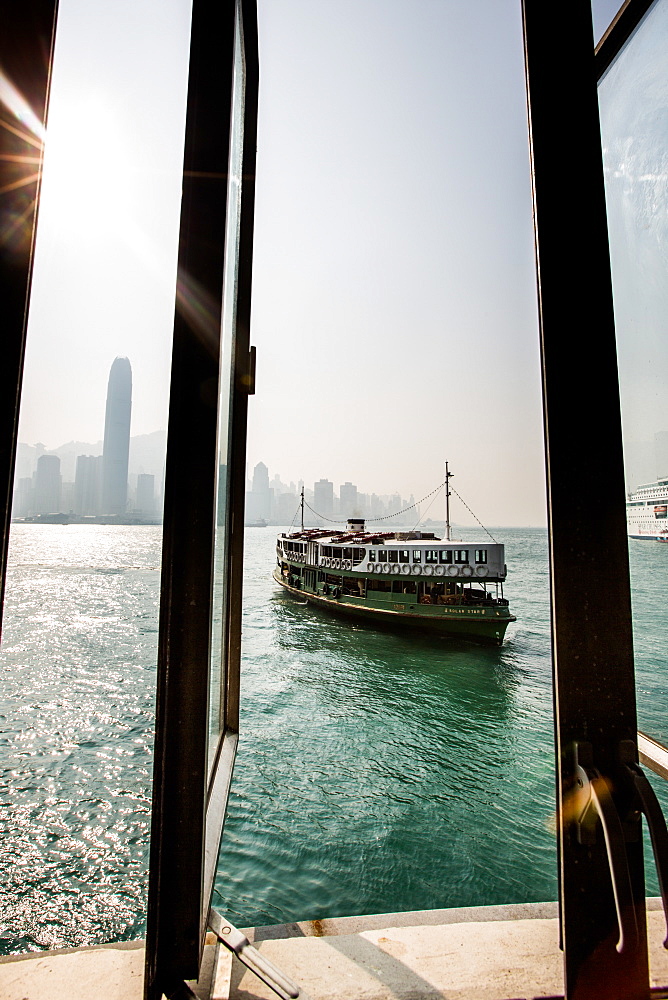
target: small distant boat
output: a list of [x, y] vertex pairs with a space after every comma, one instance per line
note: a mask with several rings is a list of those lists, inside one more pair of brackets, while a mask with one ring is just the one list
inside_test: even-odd
[[[432, 531], [378, 531], [366, 528], [364, 519], [349, 519], [345, 530], [309, 529], [278, 533], [274, 580], [293, 595], [326, 610], [371, 623], [382, 623], [422, 629], [448, 636], [468, 638], [500, 645], [503, 641], [508, 624], [515, 621], [502, 590], [507, 573], [504, 545], [499, 543], [468, 543], [450, 538], [449, 506], [446, 498], [445, 538], [439, 540]], [[446, 467], [446, 485], [451, 476]]]
[[268, 523], [266, 519], [262, 518], [258, 518], [250, 521], [245, 521], [245, 527], [267, 527]]

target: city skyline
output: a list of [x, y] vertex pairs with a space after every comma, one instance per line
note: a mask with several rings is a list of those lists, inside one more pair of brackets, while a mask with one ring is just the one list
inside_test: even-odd
[[[132, 368], [128, 357], [116, 357], [111, 365], [108, 377], [103, 438], [101, 442], [101, 454], [84, 453], [81, 447], [91, 451], [80, 443], [68, 457], [75, 458], [75, 478], [66, 479], [62, 473], [60, 455], [47, 451], [41, 443], [30, 449], [20, 443], [14, 483], [12, 517], [19, 518], [61, 514], [85, 518], [123, 518], [130, 514], [152, 518], [158, 514], [155, 475], [142, 471], [137, 473], [132, 492], [134, 503], [130, 511], [128, 478], [132, 411]], [[164, 468], [164, 446], [160, 463]], [[25, 451], [33, 451], [31, 457]]]
[[[263, 520], [275, 525], [286, 525], [300, 520], [301, 491], [304, 487], [305, 505], [304, 518], [306, 524], [345, 523], [349, 517], [362, 517], [369, 522], [388, 521], [388, 527], [392, 524], [416, 527], [423, 519], [440, 524], [445, 522], [445, 496], [442, 483], [436, 485], [429, 495], [416, 499], [412, 494], [405, 498], [396, 490], [389, 493], [365, 492], [349, 480], [339, 485], [337, 494], [334, 482], [322, 477], [309, 487], [302, 480], [285, 483], [278, 472], [269, 478], [269, 468], [260, 461], [247, 476], [245, 519], [248, 525]], [[454, 507], [456, 515], [452, 520], [463, 524], [476, 523], [475, 515], [462, 504], [451, 485], [451, 511]]]
[[[316, 4], [307, 0], [259, 0], [261, 74], [251, 342], [257, 347], [257, 391], [249, 408], [249, 454], [315, 482], [325, 470], [334, 482], [361, 481], [371, 469], [378, 491], [426, 494], [448, 458], [473, 507], [491, 524], [545, 524], [543, 441], [530, 184], [520, 9], [514, 0], [414, 2], [371, 0]], [[21, 409], [20, 441], [42, 441], [50, 452], [68, 440], [94, 440], [104, 391], [103, 358], [132, 354], [135, 389], [134, 432], [148, 435], [166, 426], [174, 307], [190, 13], [184, 0], [165, 0], [160, 6], [161, 44], [155, 46], [155, 4], [141, 1], [122, 10], [90, 0], [60, 0]], [[600, 36], [615, 10], [615, 0], [595, 0], [596, 35]], [[86, 164], [81, 165], [81, 132], [86, 134]]]

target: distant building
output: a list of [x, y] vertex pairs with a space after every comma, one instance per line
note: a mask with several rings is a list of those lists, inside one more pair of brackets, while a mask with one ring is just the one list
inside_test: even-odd
[[84, 516], [90, 516], [97, 515], [100, 511], [100, 502], [102, 463], [102, 456], [78, 455], [76, 462], [76, 470], [74, 488], [74, 504], [73, 508], [75, 513]]
[[294, 522], [299, 524], [300, 516], [298, 513], [300, 502], [299, 498], [294, 493], [286, 492], [281, 494], [277, 497], [275, 502], [276, 512], [276, 520], [279, 525], [285, 526], [289, 526]]
[[252, 491], [260, 494], [269, 492], [269, 473], [268, 468], [264, 463], [260, 462], [255, 466], [252, 481]]
[[61, 486], [60, 459], [54, 455], [42, 455], [38, 460], [34, 480], [33, 512], [37, 514], [46, 513], [59, 513], [61, 506]]
[[32, 513], [33, 509], [33, 499], [34, 485], [33, 476], [19, 478], [15, 488], [13, 501], [12, 512], [12, 517], [23, 517]]
[[137, 478], [136, 503], [136, 508], [139, 513], [146, 515], [153, 515], [155, 512], [155, 479], [154, 475], [148, 474], [139, 474]]
[[340, 515], [342, 519], [361, 515], [363, 512], [358, 509], [358, 495], [357, 486], [349, 482], [340, 485]]
[[334, 510], [334, 501], [333, 484], [328, 480], [322, 479], [314, 484], [314, 500], [313, 505], [316, 513], [324, 518], [332, 518]]
[[251, 491], [246, 494], [246, 511], [245, 516], [247, 521], [255, 521], [261, 519], [270, 520], [273, 492], [269, 486], [269, 475], [267, 466], [261, 462], [255, 466], [253, 475]]
[[132, 375], [130, 361], [126, 358], [117, 357], [111, 367], [108, 384], [105, 419], [102, 472], [101, 513], [107, 515], [125, 514], [127, 506], [129, 444], [132, 401]]

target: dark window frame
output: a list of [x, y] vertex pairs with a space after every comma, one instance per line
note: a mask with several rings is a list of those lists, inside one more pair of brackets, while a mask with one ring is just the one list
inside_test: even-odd
[[[212, 318], [204, 330], [176, 307], [175, 315], [165, 495], [152, 823], [147, 924], [145, 1000], [155, 1000], [187, 979], [198, 979], [238, 734], [240, 648], [247, 399], [252, 388], [253, 362], [249, 342], [258, 77], [256, 0], [228, 0], [216, 6], [193, 0], [178, 281], [192, 281], [208, 305]], [[243, 25], [244, 78], [242, 170], [243, 180], [239, 230], [236, 314], [232, 344], [230, 394], [219, 405], [229, 406], [229, 443], [224, 514], [228, 542], [224, 570], [227, 583], [223, 619], [224, 716], [213, 768], [208, 770], [208, 718], [214, 538], [217, 511], [218, 417], [219, 380], [232, 102], [235, 18], [239, 16]]]

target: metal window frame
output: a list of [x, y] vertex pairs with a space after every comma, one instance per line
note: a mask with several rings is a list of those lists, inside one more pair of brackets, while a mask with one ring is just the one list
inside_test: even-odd
[[595, 51], [595, 63], [597, 76], [599, 81], [635, 31], [656, 0], [625, 0], [618, 12], [597, 44]]
[[[249, 342], [258, 74], [256, 0], [228, 0], [216, 5], [193, 0], [177, 295], [175, 317], [165, 493], [152, 824], [147, 925], [145, 997], [152, 1000], [179, 989], [185, 979], [198, 979], [212, 889], [236, 747], [238, 724], [244, 493], [247, 399], [253, 385]], [[235, 11], [242, 17], [245, 59], [243, 178], [230, 428], [229, 501], [226, 510], [230, 542], [226, 559], [227, 599], [224, 615], [227, 636], [225, 725], [212, 772], [208, 779], [208, 711], [216, 482], [219, 375], [232, 92]], [[194, 312], [182, 298], [196, 294], [199, 307]]]
[[[626, 2], [595, 53], [590, 3], [572, 4], [564, 19], [546, 19], [542, 0], [522, 0], [540, 328], [550, 555], [560, 914], [566, 1000], [646, 1000], [649, 990], [642, 838], [639, 830], [638, 783], [645, 780], [639, 771], [632, 627], [620, 400], [597, 87], [597, 82], [636, 28], [650, 5], [643, 0]], [[606, 803], [588, 816], [580, 810], [583, 798], [595, 787]], [[603, 836], [602, 818], [605, 811], [617, 826], [613, 837]], [[624, 882], [626, 901], [612, 889]], [[605, 485], [605, 502], [601, 504], [601, 482]]]
[[[26, 173], [36, 175], [27, 183], [17, 185], [16, 166], [6, 157], [16, 153], [17, 134], [9, 110], [0, 104], [0, 154], [0, 207], [5, 213], [8, 200], [18, 191], [31, 193], [32, 201], [23, 223], [27, 234], [23, 244], [9, 252], [0, 245], [0, 296], [3, 324], [2, 361], [0, 365], [0, 495], [2, 499], [0, 553], [0, 635], [2, 622], [20, 405], [28, 316], [43, 160], [43, 147], [35, 135], [24, 143], [24, 152], [38, 158], [38, 163], [29, 167]], [[5, 6], [5, 26], [0, 34], [0, 65], [2, 71], [28, 103], [39, 121], [46, 127], [58, 6], [57, 0], [32, 0], [28, 3], [15, 0]]]

